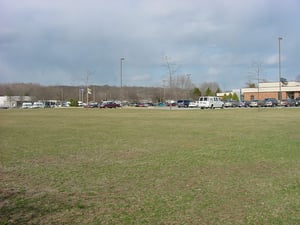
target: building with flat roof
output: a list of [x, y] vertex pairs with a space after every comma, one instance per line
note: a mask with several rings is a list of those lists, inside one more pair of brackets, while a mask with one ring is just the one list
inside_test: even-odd
[[0, 96], [0, 107], [3, 108], [10, 108], [21, 107], [22, 103], [25, 102], [32, 102], [32, 98], [34, 97], [28, 96]]
[[252, 88], [242, 88], [241, 91], [242, 96], [244, 101], [258, 100], [262, 100], [266, 98], [274, 98], [278, 100], [281, 99], [289, 99], [287, 98], [294, 99], [300, 96], [300, 82], [291, 81], [286, 83], [272, 82], [258, 83], [258, 87]]

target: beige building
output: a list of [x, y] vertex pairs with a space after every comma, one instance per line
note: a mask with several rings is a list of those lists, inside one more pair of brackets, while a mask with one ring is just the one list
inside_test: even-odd
[[[298, 97], [300, 97], [300, 82], [296, 82], [292, 81], [285, 84], [277, 82], [273, 82], [261, 83], [260, 82], [258, 88], [242, 88], [241, 91], [242, 96], [245, 101], [250, 101], [255, 99], [258, 100], [262, 100], [266, 98], [274, 98], [278, 100], [281, 99], [287, 99], [289, 98], [294, 99]], [[280, 99], [280, 95], [282, 96]]]
[[32, 102], [33, 97], [29, 96], [0, 96], [0, 108], [10, 108], [21, 107], [22, 103], [25, 102]]

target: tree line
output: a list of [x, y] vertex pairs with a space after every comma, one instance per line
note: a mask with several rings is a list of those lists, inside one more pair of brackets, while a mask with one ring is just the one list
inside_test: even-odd
[[63, 102], [73, 100], [86, 102], [87, 100], [90, 102], [100, 102], [104, 100], [122, 100], [130, 102], [150, 101], [153, 102], [164, 102], [168, 100], [188, 99], [197, 100], [202, 95], [214, 95], [222, 91], [216, 82], [206, 82], [201, 84], [197, 87], [191, 83], [184, 82], [184, 86], [182, 81], [175, 80], [170, 83], [165, 84], [161, 87], [139, 87], [123, 86], [122, 88], [115, 86], [104, 85], [74, 86], [61, 85], [47, 86], [34, 83], [16, 83], [0, 84], [0, 96], [29, 96], [33, 97], [33, 100], [57, 100]]

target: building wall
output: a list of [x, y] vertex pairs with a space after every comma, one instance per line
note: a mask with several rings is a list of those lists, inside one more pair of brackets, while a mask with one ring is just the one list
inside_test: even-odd
[[30, 102], [32, 101], [32, 97], [30, 96], [0, 96], [0, 107], [7, 107], [11, 108], [15, 107], [19, 107], [21, 106], [23, 102]]
[[279, 92], [280, 90], [282, 96], [281, 99], [294, 98], [300, 97], [300, 82], [290, 82], [286, 85], [282, 85], [279, 87], [278, 83], [275, 82], [271, 83], [259, 83], [259, 89], [257, 88], [243, 88], [242, 91], [243, 98], [245, 101], [249, 101], [253, 99], [259, 100], [263, 100], [266, 98], [274, 98], [278, 100], [279, 98]]
[[[276, 92], [264, 92], [260, 93], [256, 92], [246, 92], [248, 93], [244, 93], [244, 99], [245, 101], [249, 101], [251, 100], [251, 96], [253, 96], [253, 99], [258, 100], [263, 100], [267, 98], [273, 98], [278, 99], [278, 94], [280, 93]], [[287, 98], [287, 94], [286, 92], [282, 92], [282, 99], [286, 99]], [[296, 96], [295, 97], [296, 99]]]
[[[253, 96], [253, 99], [260, 100], [264, 100], [266, 98], [274, 98], [278, 100], [278, 92], [267, 92], [259, 93], [259, 94], [256, 92], [248, 92], [243, 94], [244, 95], [244, 99], [245, 101], [249, 101], [251, 100], [251, 96]], [[282, 99], [286, 99], [290, 97], [289, 96], [287, 92], [281, 92], [282, 94]], [[293, 92], [294, 98], [300, 97], [300, 92]]]

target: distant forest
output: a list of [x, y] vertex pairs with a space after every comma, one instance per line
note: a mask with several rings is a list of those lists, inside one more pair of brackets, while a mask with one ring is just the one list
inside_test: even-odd
[[214, 83], [204, 83], [198, 88], [191, 84], [187, 86], [182, 85], [158, 87], [131, 87], [127, 86], [121, 87], [104, 85], [104, 86], [91, 85], [87, 87], [77, 86], [66, 86], [62, 85], [48, 86], [32, 83], [18, 83], [0, 84], [0, 96], [32, 96], [36, 100], [58, 100], [63, 102], [66, 101], [74, 100], [86, 102], [88, 97], [88, 101], [100, 102], [104, 100], [120, 100], [132, 102], [146, 101], [157, 102], [163, 102], [172, 99], [174, 100], [179, 99], [197, 99], [201, 93], [210, 94], [214, 94], [221, 91], [218, 84], [213, 82]]

